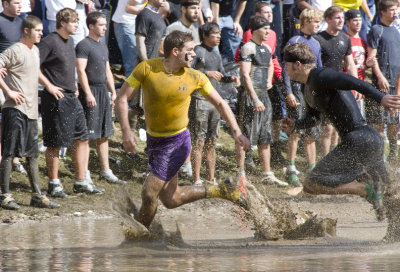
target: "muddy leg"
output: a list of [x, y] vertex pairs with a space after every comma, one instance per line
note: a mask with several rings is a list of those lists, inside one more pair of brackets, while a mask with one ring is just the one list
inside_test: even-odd
[[304, 187], [304, 192], [317, 195], [320, 194], [328, 194], [332, 195], [343, 194], [349, 194], [358, 195], [364, 198], [366, 197], [366, 195], [365, 184], [355, 181], [348, 183], [339, 185], [335, 187], [330, 187], [321, 185], [315, 182], [312, 182], [308, 180], [306, 180], [303, 185]]

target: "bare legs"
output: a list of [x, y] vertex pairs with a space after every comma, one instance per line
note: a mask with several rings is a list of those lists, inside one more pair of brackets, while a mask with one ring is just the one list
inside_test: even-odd
[[142, 205], [139, 212], [139, 216], [138, 220], [146, 227], [148, 228], [153, 220], [157, 210], [157, 199], [159, 198], [165, 207], [169, 209], [172, 209], [180, 206], [206, 197], [206, 189], [202, 186], [178, 186], [176, 174], [170, 181], [164, 181], [158, 178], [154, 175], [151, 172], [143, 185], [142, 192]]

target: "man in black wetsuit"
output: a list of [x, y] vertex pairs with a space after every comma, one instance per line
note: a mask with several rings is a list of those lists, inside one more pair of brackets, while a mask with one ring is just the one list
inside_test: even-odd
[[[321, 44], [321, 53], [322, 63], [324, 67], [328, 67], [336, 71], [342, 71], [345, 66], [347, 73], [357, 78], [357, 71], [354, 62], [351, 49], [351, 39], [342, 31], [344, 24], [344, 11], [341, 7], [333, 6], [327, 9], [324, 13], [324, 18], [327, 23], [327, 27], [326, 31], [321, 32], [313, 37]], [[322, 118], [321, 134], [319, 140], [320, 148], [319, 153], [323, 156], [327, 155], [331, 147], [336, 147], [338, 140], [337, 133], [333, 128], [332, 124], [328, 122], [327, 118]]]
[[341, 143], [318, 163], [309, 173], [304, 184], [304, 191], [313, 194], [354, 194], [365, 198], [373, 205], [379, 220], [384, 218], [380, 186], [388, 182], [388, 174], [383, 161], [383, 141], [378, 132], [367, 124], [362, 116], [355, 99], [350, 90], [355, 90], [376, 101], [388, 109], [400, 109], [400, 96], [383, 94], [367, 83], [349, 75], [326, 68], [314, 68], [314, 56], [309, 46], [302, 43], [287, 45], [284, 51], [284, 58], [287, 72], [292, 79], [305, 84], [303, 91], [307, 106], [307, 114], [301, 119], [294, 121], [288, 118], [283, 121], [282, 127], [284, 131], [289, 132], [295, 129], [301, 129], [311, 127], [318, 121], [320, 113], [324, 114], [332, 123], [337, 130], [341, 138]]

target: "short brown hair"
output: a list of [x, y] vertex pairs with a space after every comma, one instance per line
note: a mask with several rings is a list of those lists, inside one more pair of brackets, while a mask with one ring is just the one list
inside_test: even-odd
[[106, 19], [106, 16], [102, 13], [97, 11], [93, 11], [95, 12], [92, 12], [87, 15], [86, 22], [87, 27], [89, 28], [89, 25], [96, 25], [97, 21], [101, 18]]
[[185, 43], [188, 42], [193, 41], [193, 37], [191, 33], [176, 30], [167, 35], [164, 41], [164, 52], [165, 58], [168, 58], [171, 54], [173, 48], [177, 48], [178, 50], [182, 50], [182, 47], [183, 49]]
[[288, 45], [284, 48], [284, 61], [289, 62], [293, 62], [298, 61], [303, 64], [306, 68], [311, 67], [314, 65], [315, 61], [316, 58], [311, 49], [307, 44], [303, 43], [296, 43]]
[[31, 30], [35, 28], [39, 25], [42, 24], [42, 21], [37, 17], [33, 15], [28, 15], [28, 16], [24, 18], [21, 25], [22, 35], [25, 36], [24, 29], [27, 28], [29, 29], [27, 30]]
[[386, 11], [387, 11], [387, 9], [393, 6], [398, 6], [398, 2], [393, 0], [380, 0], [378, 4], [378, 8], [379, 12]]
[[68, 8], [64, 8], [57, 12], [56, 17], [56, 28], [58, 29], [62, 27], [61, 22], [69, 23], [79, 19], [77, 12], [75, 10]]
[[343, 8], [342, 8], [338, 6], [332, 6], [328, 8], [324, 13], [324, 18], [328, 18], [330, 19], [337, 13], [344, 13], [344, 12]]
[[304, 26], [305, 21], [307, 20], [311, 22], [312, 20], [316, 20], [321, 21], [322, 19], [323, 14], [322, 11], [315, 9], [309, 9], [305, 8], [301, 13], [299, 18], [301, 27]]
[[268, 3], [262, 1], [258, 1], [255, 5], [255, 13], [260, 13], [263, 7], [264, 8], [266, 6], [270, 7], [272, 6]]

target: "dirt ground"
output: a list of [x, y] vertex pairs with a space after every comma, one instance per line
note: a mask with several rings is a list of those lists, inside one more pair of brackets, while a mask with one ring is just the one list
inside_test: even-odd
[[[70, 197], [66, 199], [52, 199], [63, 206], [54, 210], [29, 207], [30, 195], [30, 188], [28, 178], [16, 172], [12, 172], [11, 191], [21, 208], [17, 211], [0, 210], [0, 222], [9, 226], [17, 222], [31, 220], [45, 222], [70, 217], [75, 215], [91, 217], [119, 217], [112, 206], [126, 195], [136, 200], [140, 200], [141, 187], [147, 172], [147, 159], [144, 152], [145, 143], [141, 142], [139, 148], [140, 160], [133, 160], [120, 152], [121, 136], [118, 123], [116, 123], [116, 135], [110, 138], [110, 155], [120, 161], [120, 165], [110, 162], [110, 166], [116, 175], [122, 179], [128, 181], [127, 185], [112, 185], [99, 178], [98, 162], [95, 152], [90, 152], [90, 168], [95, 185], [106, 188], [106, 193], [101, 195], [72, 194], [73, 175], [70, 171], [71, 163], [69, 157], [61, 161], [60, 176], [66, 192]], [[381, 241], [386, 232], [386, 222], [377, 222], [371, 206], [365, 200], [355, 196], [312, 196], [301, 193], [294, 197], [286, 195], [287, 188], [281, 188], [274, 185], [265, 185], [258, 183], [261, 171], [249, 171], [248, 178], [271, 202], [273, 206], [279, 203], [288, 203], [292, 211], [299, 217], [295, 219], [300, 223], [305, 222], [304, 215], [309, 211], [320, 218], [329, 218], [337, 220], [337, 226], [336, 237], [346, 239], [356, 239], [375, 242]], [[172, 210], [168, 210], [161, 206], [158, 211], [158, 217], [167, 231], [175, 231], [178, 226], [185, 240], [195, 240], [198, 245], [203, 239], [246, 238], [254, 236], [254, 224], [245, 218], [239, 208], [223, 200], [212, 200], [203, 200]], [[235, 176], [235, 167], [233, 147], [234, 142], [226, 131], [222, 130], [217, 149], [217, 179], [221, 180], [228, 176]], [[40, 169], [41, 185], [44, 192], [47, 188], [47, 181], [44, 155], [40, 154]], [[300, 177], [304, 177], [305, 167], [305, 162], [300, 153], [297, 166], [302, 173]], [[273, 170], [278, 178], [285, 179], [281, 166], [275, 166]], [[180, 185], [190, 185], [190, 181], [180, 178]], [[256, 152], [254, 152], [256, 165], [260, 166]], [[193, 232], [193, 225], [200, 226]], [[310, 239], [315, 242], [320, 240]]]

